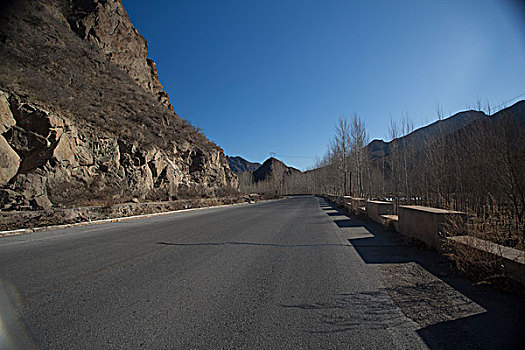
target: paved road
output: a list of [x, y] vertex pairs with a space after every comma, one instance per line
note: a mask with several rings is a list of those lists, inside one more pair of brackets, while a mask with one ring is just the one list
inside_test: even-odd
[[[439, 333], [421, 331], [421, 321], [400, 303], [398, 295], [389, 291], [384, 271], [355, 242], [378, 238], [364, 224], [344, 216], [320, 199], [313, 197], [296, 197], [290, 199], [239, 206], [207, 209], [117, 223], [94, 225], [0, 239], [0, 348], [36, 346], [42, 348], [81, 349], [193, 349], [353, 349], [418, 348], [435, 347]], [[464, 317], [483, 313], [487, 310], [473, 301]], [[391, 246], [388, 240], [380, 239], [367, 247]]]

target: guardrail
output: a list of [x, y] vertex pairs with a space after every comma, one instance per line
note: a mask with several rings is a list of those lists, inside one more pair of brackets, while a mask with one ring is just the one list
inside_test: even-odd
[[366, 203], [366, 211], [369, 218], [374, 221], [378, 223], [383, 224], [382, 215], [393, 215], [393, 206], [392, 202], [379, 201], [367, 200]]
[[525, 252], [512, 248], [502, 246], [494, 243], [469, 236], [446, 237], [444, 230], [446, 224], [451, 218], [467, 221], [467, 214], [463, 212], [446, 210], [430, 207], [407, 205], [399, 205], [398, 215], [394, 215], [394, 207], [392, 202], [369, 200], [347, 196], [321, 195], [326, 199], [337, 205], [346, 209], [352, 215], [365, 215], [369, 219], [390, 229], [394, 229], [403, 235], [423, 242], [430, 248], [442, 253], [451, 248], [449, 243], [460, 244], [481, 252], [492, 258], [496, 257], [502, 261], [502, 271], [509, 277], [525, 285]]
[[467, 218], [467, 214], [463, 212], [445, 210], [436, 208], [419, 206], [399, 206], [399, 230], [403, 235], [423, 241], [427, 246], [440, 252], [444, 252], [444, 226], [449, 219], [456, 218], [465, 221]]

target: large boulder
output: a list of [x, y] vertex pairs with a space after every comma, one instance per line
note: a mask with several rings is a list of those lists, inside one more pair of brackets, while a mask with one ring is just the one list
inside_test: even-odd
[[3, 136], [0, 136], [0, 186], [5, 186], [17, 173], [19, 168], [20, 162], [20, 158], [17, 153], [13, 150]]

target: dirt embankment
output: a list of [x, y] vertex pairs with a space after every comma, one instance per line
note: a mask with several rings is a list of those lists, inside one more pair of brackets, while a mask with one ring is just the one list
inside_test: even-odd
[[256, 194], [244, 195], [213, 198], [186, 199], [171, 201], [136, 203], [135, 202], [103, 206], [95, 206], [32, 211], [22, 211], [0, 212], [0, 231], [40, 227], [54, 225], [72, 224], [97, 220], [131, 216], [166, 212], [185, 209], [241, 203], [251, 203], [266, 199]]

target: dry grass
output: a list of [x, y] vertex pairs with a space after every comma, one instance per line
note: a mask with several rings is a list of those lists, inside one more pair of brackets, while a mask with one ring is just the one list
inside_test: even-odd
[[[444, 227], [444, 234], [447, 236], [466, 236], [465, 241], [467, 244], [460, 243], [453, 240], [447, 240], [446, 245], [449, 251], [448, 256], [453, 262], [458, 270], [462, 273], [477, 281], [484, 281], [501, 278], [505, 276], [502, 268], [504, 264], [502, 247], [506, 246], [524, 251], [523, 241], [512, 231], [513, 221], [511, 218], [498, 215], [491, 213], [482, 218], [475, 216], [471, 216], [466, 222], [458, 218], [451, 218]], [[492, 250], [493, 254], [487, 253]], [[481, 249], [473, 248], [476, 246]], [[494, 245], [495, 242], [499, 246]]]

